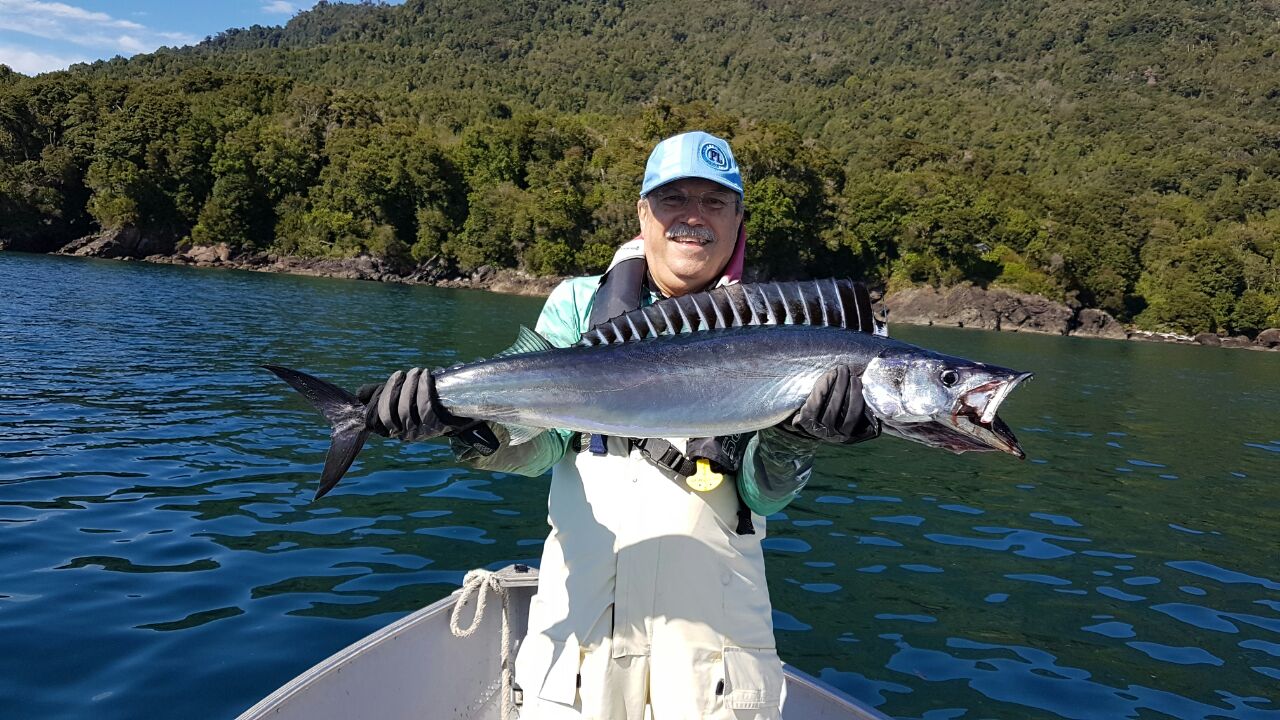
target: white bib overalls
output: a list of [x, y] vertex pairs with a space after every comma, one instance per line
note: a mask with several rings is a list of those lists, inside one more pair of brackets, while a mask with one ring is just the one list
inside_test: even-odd
[[[627, 453], [625, 440], [610, 437], [608, 456], [569, 452], [554, 466], [549, 498], [550, 533], [542, 555], [538, 593], [531, 603], [529, 632], [518, 652], [515, 676], [523, 697], [521, 720], [643, 720], [648, 704], [653, 720], [774, 720], [779, 717], [783, 682], [782, 666], [776, 654], [761, 542], [765, 531], [764, 518], [754, 514], [755, 535], [736, 534], [738, 500], [732, 476], [710, 493], [689, 490], [683, 479], [648, 462], [637, 449]], [[677, 448], [684, 448], [684, 439], [670, 439]]]

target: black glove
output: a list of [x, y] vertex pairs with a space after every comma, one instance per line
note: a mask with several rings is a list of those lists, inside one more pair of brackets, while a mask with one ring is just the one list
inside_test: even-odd
[[412, 368], [407, 371], [395, 371], [385, 383], [367, 385], [360, 387], [356, 394], [366, 405], [366, 427], [375, 434], [410, 441], [437, 437], [473, 424], [472, 420], [451, 416], [439, 406], [432, 371], [421, 368]]
[[881, 424], [866, 408], [862, 393], [862, 384], [859, 376], [851, 371], [849, 367], [842, 365], [830, 370], [820, 378], [800, 409], [781, 424], [782, 428], [801, 435], [828, 442], [851, 444], [877, 437], [881, 431]]

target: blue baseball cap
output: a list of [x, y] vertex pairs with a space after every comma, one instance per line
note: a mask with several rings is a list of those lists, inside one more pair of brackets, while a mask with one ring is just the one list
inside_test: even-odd
[[741, 173], [728, 144], [724, 139], [702, 132], [687, 132], [663, 140], [653, 150], [647, 161], [641, 192], [642, 197], [660, 186], [676, 180], [691, 178], [702, 178], [724, 186], [743, 196]]

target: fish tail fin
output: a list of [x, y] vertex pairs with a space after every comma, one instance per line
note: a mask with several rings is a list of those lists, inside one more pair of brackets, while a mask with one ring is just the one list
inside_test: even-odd
[[365, 421], [365, 406], [356, 396], [339, 387], [303, 372], [276, 365], [262, 365], [287, 383], [307, 399], [332, 425], [332, 441], [326, 457], [320, 484], [314, 498], [319, 499], [332, 489], [347, 471], [362, 448], [369, 434]]

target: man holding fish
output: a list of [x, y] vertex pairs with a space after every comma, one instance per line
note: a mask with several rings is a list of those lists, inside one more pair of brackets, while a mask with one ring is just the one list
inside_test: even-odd
[[637, 206], [641, 235], [621, 248], [604, 276], [569, 279], [551, 293], [534, 332], [522, 328], [515, 346], [489, 360], [433, 371], [414, 367], [356, 395], [288, 367], [266, 366], [308, 398], [335, 426], [318, 496], [328, 491], [348, 468], [370, 432], [410, 441], [448, 435], [458, 459], [483, 469], [537, 476], [551, 470], [547, 537], [527, 634], [518, 653], [515, 672], [525, 720], [576, 718], [641, 720], [649, 709], [653, 720], [779, 718], [784, 674], [776, 653], [762, 547], [766, 517], [788, 505], [807, 483], [819, 442], [853, 444], [886, 433], [955, 452], [997, 450], [1023, 457], [1019, 443], [995, 411], [1011, 389], [1031, 375], [926, 350], [883, 336], [863, 285], [846, 281], [740, 284], [745, 245], [742, 179], [726, 141], [695, 131], [661, 141], [649, 157]]
[[[482, 468], [536, 476], [552, 469], [549, 509], [551, 532], [543, 549], [538, 594], [532, 605], [529, 631], [516, 662], [516, 681], [523, 691], [522, 718], [642, 718], [648, 702], [656, 719], [706, 717], [778, 717], [783, 671], [775, 650], [762, 549], [764, 517], [785, 507], [808, 480], [818, 439], [853, 442], [878, 435], [878, 423], [864, 412], [859, 378], [844, 368], [827, 373], [798, 413], [781, 426], [744, 437], [667, 442], [659, 453], [625, 437], [582, 436], [552, 429], [519, 446], [504, 445], [487, 457], [457, 442], [460, 458]], [[593, 325], [661, 297], [677, 297], [739, 280], [745, 246], [742, 176], [726, 141], [695, 131], [662, 141], [650, 156], [637, 207], [641, 236], [622, 248], [606, 276], [567, 280], [551, 294], [535, 330], [557, 346], [570, 346]], [[415, 419], [398, 412], [406, 381], [413, 390], [432, 392], [428, 371], [393, 374], [371, 406], [383, 408], [376, 424], [389, 435], [423, 437], [466, 422], [435, 410]], [[701, 493], [688, 486], [675, 455], [704, 456], [714, 471], [732, 471], [731, 478]]]

